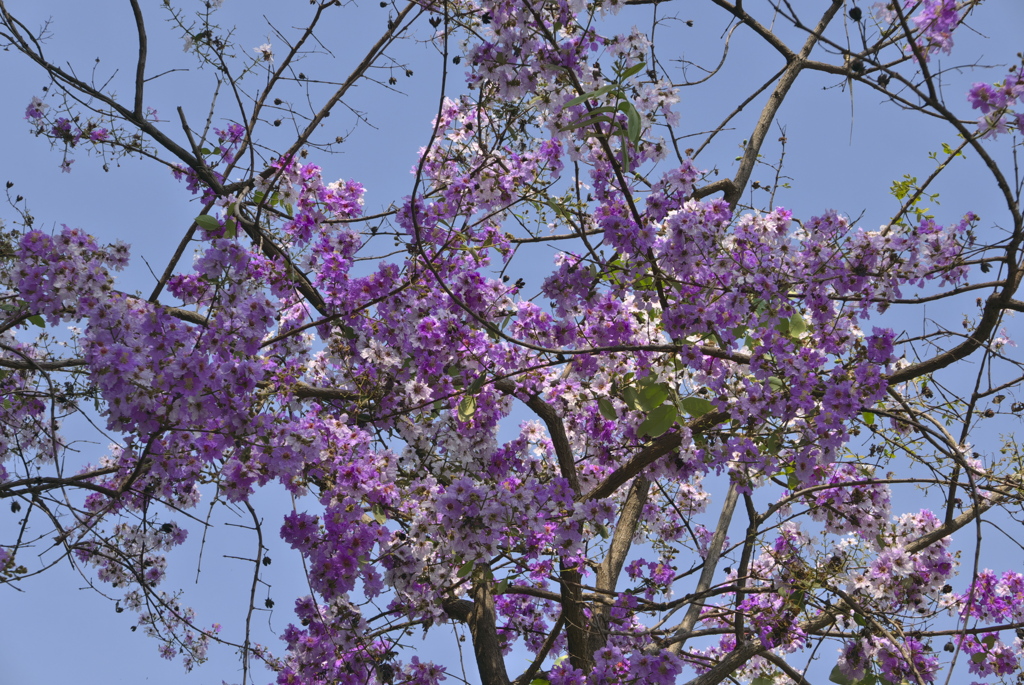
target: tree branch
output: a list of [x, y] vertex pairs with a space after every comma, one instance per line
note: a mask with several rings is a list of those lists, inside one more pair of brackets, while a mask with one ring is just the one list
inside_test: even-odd
[[473, 588], [473, 606], [469, 613], [468, 620], [473, 641], [473, 645], [482, 685], [509, 685], [509, 679], [505, 667], [501, 644], [497, 633], [495, 604], [491, 594], [488, 580], [482, 576], [475, 580]]

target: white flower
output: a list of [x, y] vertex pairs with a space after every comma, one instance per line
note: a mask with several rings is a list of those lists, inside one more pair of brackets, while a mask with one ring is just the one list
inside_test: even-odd
[[607, 374], [603, 373], [600, 373], [595, 376], [591, 384], [591, 388], [596, 394], [605, 395], [611, 394], [612, 384]]
[[269, 43], [265, 43], [253, 49], [260, 57], [264, 61], [269, 62], [273, 62], [273, 54], [271, 45]]
[[432, 393], [431, 388], [421, 381], [415, 379], [405, 383], [405, 389], [411, 401], [415, 403], [432, 400]]
[[370, 340], [368, 345], [360, 353], [361, 357], [371, 363], [379, 364], [385, 367], [397, 366], [400, 360], [396, 352], [391, 348], [376, 340]]

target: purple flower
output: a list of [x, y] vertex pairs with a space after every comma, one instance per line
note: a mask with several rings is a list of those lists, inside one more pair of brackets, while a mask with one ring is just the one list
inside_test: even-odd
[[869, 362], [876, 364], [888, 364], [892, 359], [894, 335], [893, 329], [874, 327], [872, 333], [867, 339], [867, 358]]
[[989, 84], [981, 83], [975, 83], [968, 92], [968, 99], [974, 109], [981, 109], [983, 114], [987, 114], [993, 109], [1000, 109], [1006, 105], [1006, 101], [1001, 90], [996, 88]]
[[26, 109], [24, 118], [27, 120], [36, 120], [40, 119], [44, 116], [44, 112], [49, 106], [41, 101], [39, 98], [34, 96]]

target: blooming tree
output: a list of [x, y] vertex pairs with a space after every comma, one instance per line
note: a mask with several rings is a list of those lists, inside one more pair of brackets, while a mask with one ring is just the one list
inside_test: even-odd
[[[979, 10], [975, 0], [903, 0], [870, 8], [845, 0], [817, 3], [710, 1], [699, 10], [667, 0], [448, 0], [388, 6], [387, 28], [346, 77], [329, 82], [299, 71], [302, 58], [331, 49], [321, 23], [352, 9], [332, 0], [312, 0], [305, 25], [252, 48], [217, 23], [222, 3], [131, 3], [139, 47], [129, 86], [117, 90], [47, 56], [44, 38], [0, 0], [5, 66], [21, 54], [43, 69], [51, 83], [24, 110], [30, 131], [53, 142], [65, 172], [133, 157], [164, 165], [196, 202], [196, 214], [149, 296], [122, 290], [113, 274], [130, 263], [128, 245], [100, 243], [82, 228], [39, 229], [8, 183], [11, 210], [0, 250], [0, 495], [13, 514], [0, 539], [0, 583], [13, 585], [57, 562], [79, 568], [188, 668], [218, 642], [240, 649], [244, 680], [285, 684], [432, 683], [457, 677], [443, 656], [418, 653], [415, 638], [425, 632], [468, 630], [479, 681], [487, 685], [643, 683], [931, 683], [954, 676], [1015, 683], [1024, 651], [1024, 575], [1012, 568], [984, 569], [982, 522], [1011, 523], [1021, 512], [1022, 453], [1010, 434], [1023, 408], [1022, 366], [1003, 327], [1017, 310], [1024, 225], [1015, 157], [1024, 123], [1024, 73], [1019, 60], [954, 95], [943, 83], [943, 62]], [[802, 218], [774, 202], [786, 182], [781, 161], [766, 161], [779, 111], [797, 82], [813, 77], [877, 97], [926, 121], [939, 121], [957, 141], [933, 155], [928, 178], [905, 177], [891, 186], [899, 208], [874, 231], [827, 207]], [[410, 177], [380, 213], [366, 214], [360, 179], [329, 182], [316, 162], [346, 142], [325, 137], [324, 121], [360, 84], [396, 87], [398, 38], [429, 40], [443, 62], [434, 115]], [[250, 512], [256, 550], [249, 573], [255, 589], [277, 543], [302, 562], [307, 584], [284, 591], [295, 604], [279, 645], [255, 643], [252, 614], [272, 607], [254, 592], [244, 617], [205, 615], [164, 581], [203, 504]], [[780, 68], [709, 132], [686, 129], [689, 87], [671, 31], [685, 31], [690, 10], [722, 22], [723, 63], [734, 34], [768, 47]], [[216, 101], [204, 123], [151, 108], [158, 75], [149, 62], [149, 31], [158, 8], [185, 43], [184, 60], [212, 72], [231, 102]], [[945, 219], [929, 214], [932, 186], [966, 155], [1003, 200], [995, 224], [962, 206]], [[114, 439], [106, 451], [78, 451], [62, 426], [81, 413]], [[728, 176], [705, 157], [713, 141], [746, 138]], [[263, 489], [285, 496], [288, 510], [265, 519], [254, 497]], [[921, 313], [927, 301], [964, 317], [961, 331]], [[56, 538], [48, 559], [32, 549]]]

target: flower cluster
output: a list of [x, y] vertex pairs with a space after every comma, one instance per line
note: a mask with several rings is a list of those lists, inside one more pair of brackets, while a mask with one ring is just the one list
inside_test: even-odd
[[[901, 682], [907, 679], [916, 679], [920, 682], [933, 682], [937, 674], [939, 663], [938, 657], [933, 653], [920, 641], [909, 637], [897, 644], [884, 637], [869, 637], [847, 642], [840, 652], [838, 667], [842, 674], [853, 681], [862, 680], [876, 668], [879, 675], [890, 682]], [[872, 663], [877, 664], [873, 669]]]
[[78, 229], [65, 228], [58, 236], [52, 237], [40, 231], [31, 231], [22, 238], [13, 279], [16, 288], [32, 313], [44, 316], [52, 326], [61, 320], [81, 319], [91, 315], [97, 306], [107, 298], [112, 289], [113, 280], [106, 267], [119, 270], [128, 263], [128, 246], [123, 243], [100, 248], [91, 236]]
[[37, 97], [33, 97], [26, 109], [24, 118], [33, 126], [36, 134], [49, 138], [53, 144], [63, 147], [64, 157], [61, 170], [68, 173], [75, 160], [68, 158], [68, 152], [83, 143], [100, 146], [112, 140], [112, 131], [98, 119], [89, 118], [83, 123], [80, 116], [72, 115], [49, 118], [47, 112], [50, 106]]
[[1007, 74], [1003, 81], [995, 84], [975, 83], [968, 92], [968, 99], [974, 109], [979, 109], [983, 115], [978, 121], [978, 132], [983, 137], [993, 137], [1007, 132], [1011, 127], [1019, 131], [1024, 131], [1024, 111], [1016, 111], [1012, 109], [1020, 99], [1024, 98], [1024, 67], [1018, 67]]
[[826, 530], [831, 533], [841, 534], [852, 532], [869, 542], [875, 542], [888, 524], [890, 517], [891, 495], [889, 487], [883, 482], [875, 480], [875, 468], [848, 464], [830, 466], [828, 475], [821, 478], [822, 483], [831, 486], [817, 491], [807, 497], [811, 500], [811, 517], [815, 520], [824, 521]]

